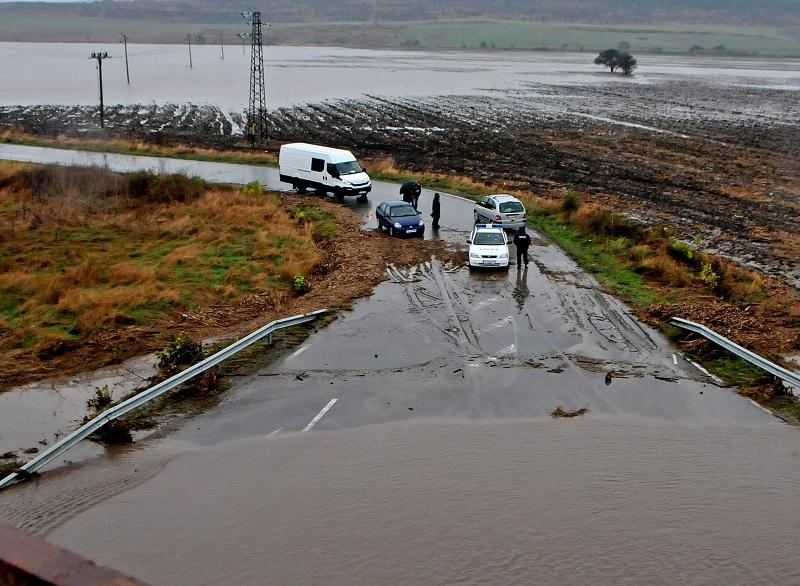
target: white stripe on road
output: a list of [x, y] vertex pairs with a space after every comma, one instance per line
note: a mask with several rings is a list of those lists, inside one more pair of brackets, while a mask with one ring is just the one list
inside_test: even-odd
[[309, 346], [307, 345], [299, 348], [286, 358], [285, 361], [289, 361], [295, 358], [301, 354], [305, 351], [306, 351]]
[[674, 352], [672, 355], [672, 358], [674, 365], [677, 365], [677, 360], [676, 355]]
[[306, 432], [313, 428], [316, 423], [327, 413], [338, 400], [337, 398], [334, 398], [310, 421], [302, 431], [302, 432]]
[[282, 429], [282, 427], [280, 427], [267, 435], [267, 438], [270, 438], [274, 436], [279, 433]]

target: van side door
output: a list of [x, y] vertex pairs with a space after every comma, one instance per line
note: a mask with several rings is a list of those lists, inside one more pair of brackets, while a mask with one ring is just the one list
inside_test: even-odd
[[322, 181], [327, 180], [327, 177], [325, 173], [325, 161], [320, 158], [312, 157], [311, 162], [311, 172], [322, 173]]

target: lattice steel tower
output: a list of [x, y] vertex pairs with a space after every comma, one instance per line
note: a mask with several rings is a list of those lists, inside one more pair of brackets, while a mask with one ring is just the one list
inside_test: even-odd
[[251, 21], [251, 57], [249, 103], [247, 115], [247, 137], [251, 145], [264, 144], [267, 140], [267, 129], [264, 68], [263, 53], [261, 12], [256, 12], [242, 13], [243, 17]]

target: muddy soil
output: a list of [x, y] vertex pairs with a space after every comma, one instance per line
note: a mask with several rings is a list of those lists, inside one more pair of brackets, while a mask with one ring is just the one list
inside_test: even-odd
[[311, 205], [335, 216], [340, 228], [335, 236], [317, 243], [322, 257], [319, 267], [309, 279], [311, 290], [301, 297], [288, 290], [276, 289], [268, 293], [247, 295], [237, 304], [228, 303], [177, 313], [169, 319], [144, 326], [127, 326], [97, 334], [84, 341], [62, 342], [38, 352], [16, 357], [12, 361], [0, 355], [0, 391], [31, 381], [89, 371], [162, 349], [170, 335], [184, 332], [194, 339], [223, 338], [247, 333], [275, 319], [324, 308], [333, 309], [347, 307], [354, 300], [370, 294], [374, 286], [386, 278], [387, 265], [414, 265], [430, 259], [432, 255], [444, 260], [463, 263], [465, 254], [438, 240], [402, 240], [388, 237], [379, 232], [362, 230], [362, 218], [349, 209], [327, 201], [283, 194], [286, 206]]
[[[800, 233], [796, 220], [800, 207], [800, 144], [800, 101], [790, 88], [674, 80], [655, 84], [625, 83], [588, 86], [531, 84], [519, 92], [498, 92], [496, 96], [439, 96], [428, 98], [367, 98], [360, 100], [336, 101], [279, 109], [269, 114], [270, 134], [274, 144], [297, 140], [348, 147], [365, 159], [395, 158], [398, 167], [453, 173], [496, 185], [498, 189], [522, 189], [557, 198], [569, 189], [644, 221], [671, 226], [684, 239], [702, 238], [704, 247], [800, 288]], [[107, 109], [107, 134], [165, 143], [183, 143], [231, 149], [241, 144], [242, 115], [207, 106], [180, 105], [162, 106], [112, 106]], [[82, 107], [35, 106], [0, 108], [0, 128], [20, 127], [29, 132], [50, 135], [86, 136], [97, 132], [96, 110]]]

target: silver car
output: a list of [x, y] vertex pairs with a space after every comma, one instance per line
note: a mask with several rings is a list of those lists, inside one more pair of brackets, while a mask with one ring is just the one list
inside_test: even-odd
[[490, 223], [496, 225], [500, 225], [505, 229], [509, 230], [518, 228], [526, 225], [526, 211], [524, 206], [520, 200], [513, 196], [508, 194], [488, 195], [479, 201], [474, 208], [474, 217], [475, 223]]

